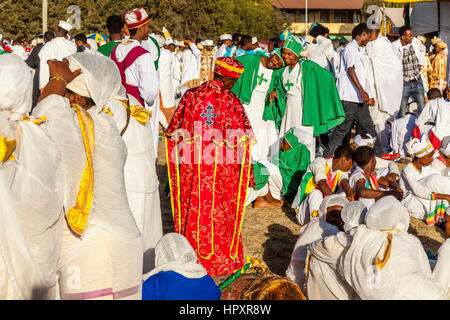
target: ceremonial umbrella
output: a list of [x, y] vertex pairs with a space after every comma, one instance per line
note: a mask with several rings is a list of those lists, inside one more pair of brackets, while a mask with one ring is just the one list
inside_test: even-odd
[[96, 33], [92, 33], [87, 36], [87, 38], [92, 39], [93, 39], [98, 43], [102, 42], [100, 41], [108, 42], [108, 37], [102, 34]]

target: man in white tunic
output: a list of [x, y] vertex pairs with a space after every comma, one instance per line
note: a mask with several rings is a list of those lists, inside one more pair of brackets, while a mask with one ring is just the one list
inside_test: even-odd
[[61, 229], [64, 219], [62, 215], [63, 195], [61, 184], [61, 156], [56, 145], [45, 132], [42, 127], [46, 118], [31, 118], [27, 115], [31, 111], [33, 78], [31, 71], [22, 59], [11, 54], [0, 55], [0, 216], [1, 221], [0, 240], [0, 299], [5, 300], [56, 299], [58, 295], [56, 270], [61, 244]]
[[383, 147], [387, 148], [389, 145], [389, 128], [387, 122], [389, 118], [393, 119], [400, 106], [402, 95], [402, 62], [394, 52], [391, 44], [389, 40], [381, 35], [377, 29], [370, 30], [370, 41], [366, 47], [366, 70], [368, 85], [368, 90], [370, 90], [370, 95], [374, 100], [375, 104], [368, 109], [375, 125], [375, 129]]
[[68, 33], [72, 29], [72, 25], [65, 21], [60, 21], [55, 33], [55, 38], [50, 41], [46, 43], [39, 53], [40, 63], [40, 72], [39, 87], [41, 91], [48, 82], [49, 76], [49, 70], [47, 62], [49, 60], [54, 60], [52, 59], [60, 60], [72, 54], [77, 52], [77, 48], [75, 43], [67, 39]]
[[183, 62], [183, 67], [182, 78], [181, 83], [191, 88], [196, 87], [200, 85], [200, 67], [201, 53], [196, 44], [189, 39], [186, 39], [185, 42], [186, 49], [184, 50], [182, 58]]
[[152, 57], [148, 51], [141, 47], [140, 42], [144, 39], [148, 39], [149, 27], [149, 18], [145, 9], [134, 9], [124, 14], [124, 19], [130, 31], [131, 38], [123, 42], [113, 49], [111, 57], [119, 67], [122, 78], [122, 83], [127, 92], [131, 114], [130, 123], [123, 137], [128, 149], [128, 157], [125, 166], [125, 180], [129, 204], [142, 235], [144, 254], [144, 274], [154, 267], [154, 249], [158, 240], [162, 237], [162, 222], [158, 187], [159, 183], [156, 171], [156, 152], [154, 139], [158, 138], [154, 136], [150, 122], [150, 115], [146, 106], [152, 106], [159, 93], [159, 80]]
[[161, 48], [161, 56], [159, 62], [160, 86], [162, 100], [161, 101], [164, 108], [173, 108], [175, 105], [175, 98], [174, 77], [173, 73], [174, 71], [173, 66], [175, 58], [173, 54], [175, 47], [175, 45], [172, 40], [166, 40], [165, 47]]
[[445, 210], [447, 209], [450, 199], [450, 178], [436, 173], [431, 164], [433, 160], [435, 151], [433, 146], [426, 135], [422, 135], [421, 139], [413, 138], [407, 145], [408, 152], [414, 156], [413, 161], [404, 167], [401, 174], [400, 185], [405, 192], [403, 203], [413, 217], [424, 220], [430, 225], [432, 225], [443, 220]]

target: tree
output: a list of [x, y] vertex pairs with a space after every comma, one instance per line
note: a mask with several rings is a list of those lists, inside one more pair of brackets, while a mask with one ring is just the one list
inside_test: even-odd
[[[96, 32], [106, 34], [106, 20], [109, 15], [122, 13], [134, 7], [147, 7], [150, 12], [152, 29], [157, 32], [161, 32], [162, 27], [166, 27], [176, 38], [180, 39], [188, 37], [204, 39], [208, 38], [215, 39], [221, 34], [238, 32], [252, 35], [262, 39], [267, 39], [280, 33], [287, 20], [278, 9], [273, 7], [270, 0], [131, 0], [76, 0], [49, 0], [48, 5], [48, 30], [54, 30], [60, 20], [66, 20], [72, 15], [66, 11], [70, 5], [77, 5], [80, 9], [81, 26], [80, 30], [74, 29], [70, 34], [83, 33], [87, 34]], [[42, 32], [42, 0], [0, 0], [0, 31], [5, 37], [14, 39], [19, 36], [28, 35], [30, 39]]]

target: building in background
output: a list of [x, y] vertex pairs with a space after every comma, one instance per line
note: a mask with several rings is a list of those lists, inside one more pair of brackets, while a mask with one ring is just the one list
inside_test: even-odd
[[[353, 28], [358, 24], [366, 21], [366, 15], [363, 15], [361, 10], [364, 4], [364, 0], [308, 0], [308, 31], [313, 23], [317, 22], [327, 27], [330, 31], [329, 39], [337, 40], [343, 37], [347, 38], [347, 40], [351, 40], [351, 33]], [[300, 35], [305, 34], [306, 24], [306, 0], [272, 0], [272, 4], [286, 14], [293, 22], [290, 27], [292, 33]]]

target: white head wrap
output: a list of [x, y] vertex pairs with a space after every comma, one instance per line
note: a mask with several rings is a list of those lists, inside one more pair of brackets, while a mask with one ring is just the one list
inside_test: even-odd
[[97, 51], [98, 47], [97, 42], [93, 39], [89, 38], [88, 37], [87, 42], [90, 46], [90, 52], [94, 52]]
[[366, 215], [365, 222], [366, 226], [371, 230], [378, 231], [394, 230], [396, 231], [405, 232], [408, 230], [410, 223], [410, 219], [408, 210], [393, 196], [386, 196], [377, 201], [375, 204], [371, 206]]
[[165, 38], [161, 35], [157, 34], [159, 35], [155, 35], [154, 38], [155, 38], [157, 42], [160, 47], [164, 46], [165, 42]]
[[368, 138], [365, 139], [360, 136], [362, 135], [357, 135], [354, 139], [354, 144], [358, 147], [368, 146], [373, 148], [375, 143], [375, 138], [373, 138], [370, 134], [366, 134]]
[[257, 44], [258, 42], [258, 41], [257, 37], [253, 37], [252, 40], [252, 44]]
[[30, 68], [26, 64], [23, 59], [11, 54], [8, 54], [0, 56], [0, 105], [0, 110], [10, 110], [19, 114], [25, 114], [30, 112], [32, 103], [32, 88], [33, 76]]
[[213, 46], [214, 45], [213, 40], [205, 40], [204, 43], [205, 46]]
[[366, 212], [366, 207], [359, 201], [355, 201], [353, 202], [348, 202], [344, 207], [341, 213], [341, 217], [344, 222], [344, 232], [348, 232], [359, 225], [364, 224]]
[[329, 207], [336, 206], [340, 206], [344, 207], [348, 202], [348, 200], [344, 197], [340, 195], [331, 195], [329, 196], [324, 198], [320, 206], [318, 212], [319, 216], [319, 220], [326, 221], [327, 210]]
[[443, 138], [441, 144], [441, 148], [439, 149], [446, 157], [450, 157], [450, 136], [447, 136]]
[[420, 140], [418, 138], [414, 138], [409, 141], [406, 145], [406, 149], [409, 154], [412, 155], [419, 157], [423, 157], [433, 152], [434, 152], [434, 148], [427, 136], [427, 135], [423, 134]]
[[[104, 106], [112, 99], [117, 96], [122, 89], [122, 85], [120, 73], [115, 63], [110, 59], [103, 56], [91, 54], [75, 53], [67, 58], [69, 61], [69, 66], [72, 71], [81, 68], [82, 74], [67, 85], [67, 88], [83, 96], [92, 98], [95, 104], [94, 111], [101, 112]], [[102, 73], [98, 71], [102, 69]]]
[[58, 25], [61, 28], [69, 32], [70, 31], [74, 28], [73, 27], [69, 22], [61, 20]]
[[162, 237], [156, 245], [155, 250], [155, 268], [143, 278], [147, 279], [151, 276], [162, 271], [174, 271], [188, 278], [200, 278], [207, 275], [206, 271], [203, 266], [197, 263], [197, 255], [186, 238], [180, 234], [176, 233], [169, 233]]
[[224, 34], [220, 36], [220, 40], [223, 41], [228, 40], [232, 40], [232, 35], [230, 34]]

